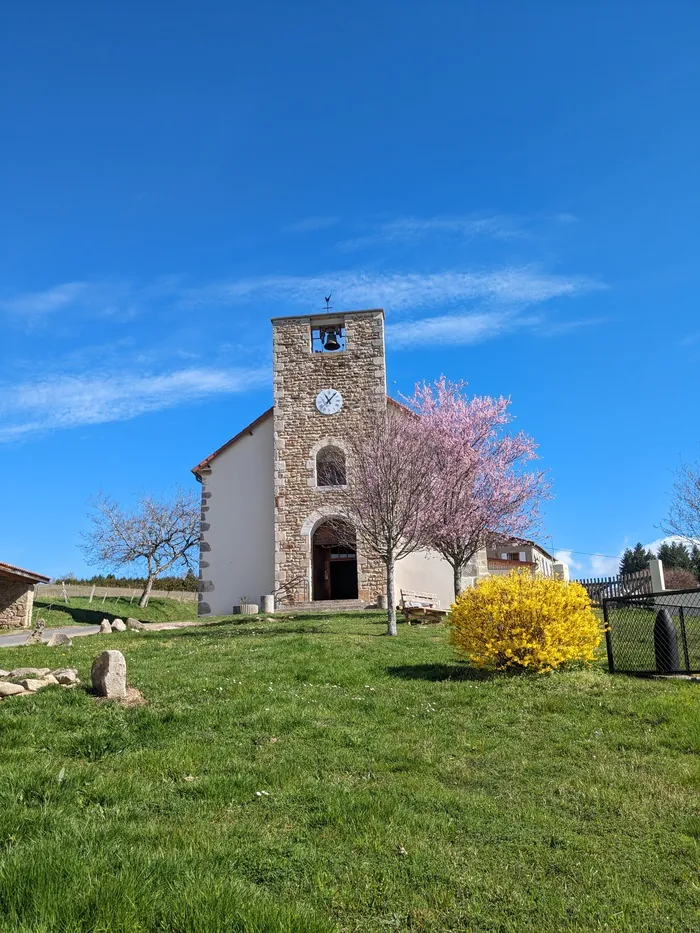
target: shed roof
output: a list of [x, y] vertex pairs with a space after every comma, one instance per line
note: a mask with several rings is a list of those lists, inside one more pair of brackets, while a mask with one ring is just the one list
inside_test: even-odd
[[4, 562], [0, 562], [0, 576], [26, 580], [33, 583], [49, 583], [51, 578]]

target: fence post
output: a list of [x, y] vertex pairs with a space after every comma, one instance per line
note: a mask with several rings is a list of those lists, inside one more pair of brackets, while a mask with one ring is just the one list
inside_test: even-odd
[[685, 621], [684, 607], [681, 604], [678, 608], [682, 644], [685, 666], [687, 671], [690, 672], [690, 664], [687, 640]]
[[62, 599], [63, 597], [65, 603], [67, 604], [69, 603], [69, 599], [67, 593], [65, 585], [65, 581], [63, 581], [61, 585], [62, 589]]
[[614, 674], [614, 661], [608, 611], [608, 601], [604, 599], [603, 602], [603, 614], [605, 631], [606, 647], [608, 658], [609, 672]]
[[657, 559], [649, 560], [649, 569], [651, 574], [652, 590], [654, 592], [660, 592], [666, 590], [665, 583], [663, 565], [661, 560]]
[[89, 600], [90, 605], [93, 601], [93, 598], [95, 594], [96, 587], [93, 584], [91, 591], [89, 599]]

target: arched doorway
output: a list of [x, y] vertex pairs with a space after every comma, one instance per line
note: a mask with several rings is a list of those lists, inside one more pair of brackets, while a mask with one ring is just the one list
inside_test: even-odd
[[312, 540], [312, 566], [313, 600], [331, 600], [356, 599], [358, 595], [357, 558], [354, 530], [347, 524], [338, 525], [336, 520], [322, 522], [315, 530]]

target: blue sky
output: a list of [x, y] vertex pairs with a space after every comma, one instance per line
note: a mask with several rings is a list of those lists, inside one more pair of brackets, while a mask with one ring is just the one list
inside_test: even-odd
[[54, 575], [87, 570], [77, 546], [89, 498], [101, 490], [127, 503], [141, 491], [193, 485], [190, 468], [271, 404], [270, 316], [318, 311], [331, 290], [334, 309], [384, 306], [387, 316], [387, 363], [392, 393], [408, 392], [415, 381], [440, 376], [468, 380], [473, 393], [511, 395], [519, 426], [536, 436], [557, 495], [547, 508], [545, 546], [571, 551], [575, 573], [607, 571], [625, 544], [657, 539], [676, 465], [700, 457], [699, 165], [700, 7], [696, 2], [512, 2], [198, 3], [30, 3], [0, 11], [0, 329], [0, 559]]

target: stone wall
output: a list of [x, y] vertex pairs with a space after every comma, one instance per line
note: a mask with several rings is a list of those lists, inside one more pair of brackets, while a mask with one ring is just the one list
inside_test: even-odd
[[[322, 323], [323, 317], [282, 318], [273, 320], [274, 451], [275, 523], [275, 588], [294, 583], [293, 601], [311, 600], [311, 546], [314, 529], [327, 517], [341, 513], [334, 502], [332, 489], [316, 487], [314, 454], [325, 439], [340, 444], [361, 432], [372, 414], [386, 406], [386, 388], [383, 311], [369, 311], [344, 314], [346, 342], [344, 351], [333, 353], [313, 353], [311, 347], [311, 322]], [[384, 565], [358, 547], [358, 586], [360, 599], [371, 601], [386, 590]], [[336, 415], [323, 415], [316, 410], [315, 401], [318, 392], [326, 387], [336, 389], [343, 395], [343, 408]], [[352, 482], [352, 466], [348, 464], [348, 481]]]
[[34, 585], [28, 581], [0, 576], [0, 629], [10, 629], [20, 627], [26, 627], [30, 625], [34, 594]]
[[211, 474], [211, 469], [207, 469], [200, 472], [201, 492], [200, 517], [199, 569], [198, 604], [198, 615], [206, 615], [211, 613], [211, 608], [204, 594], [213, 588], [213, 581], [209, 580], [210, 575], [208, 571], [210, 564], [208, 559], [211, 546], [206, 539], [210, 526], [208, 513], [211, 506], [209, 501], [212, 494], [207, 488]]

